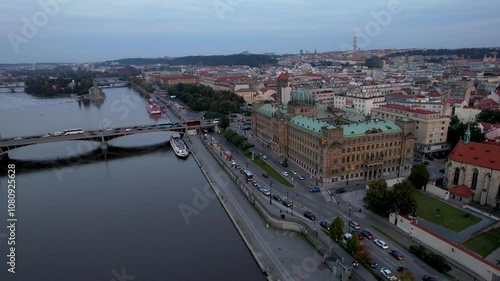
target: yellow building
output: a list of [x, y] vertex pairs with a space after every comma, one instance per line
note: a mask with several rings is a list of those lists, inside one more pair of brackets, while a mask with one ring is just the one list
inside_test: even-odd
[[410, 169], [413, 162], [413, 154], [415, 122], [407, 118], [394, 121], [383, 120], [360, 122], [341, 125], [334, 125], [334, 121], [326, 122], [317, 118], [318, 110], [310, 92], [304, 89], [300, 89], [293, 93], [290, 101], [287, 105], [255, 103], [253, 107], [252, 122], [253, 135], [269, 145], [275, 153], [298, 165], [321, 181], [326, 183], [359, 179], [377, 179], [389, 174]]

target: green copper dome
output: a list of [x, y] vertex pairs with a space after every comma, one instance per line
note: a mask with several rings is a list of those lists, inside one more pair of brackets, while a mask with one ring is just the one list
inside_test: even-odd
[[312, 95], [310, 91], [306, 89], [299, 89], [293, 93], [291, 97], [291, 103], [294, 104], [313, 104], [314, 102]]

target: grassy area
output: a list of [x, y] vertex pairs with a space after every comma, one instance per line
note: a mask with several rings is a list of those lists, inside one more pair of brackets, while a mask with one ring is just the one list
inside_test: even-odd
[[500, 228], [492, 229], [484, 233], [466, 241], [467, 242], [463, 243], [466, 247], [472, 250], [477, 253], [483, 257], [485, 257], [492, 253], [495, 250], [500, 247]]
[[[263, 170], [270, 175], [268, 176], [283, 185], [287, 187], [293, 188], [294, 187], [285, 177], [281, 175], [281, 173], [277, 171], [266, 163], [266, 162], [256, 155], [254, 158], [253, 162], [257, 165]], [[247, 157], [251, 159], [251, 154], [250, 152], [244, 155], [248, 156]]]
[[[466, 211], [463, 210], [450, 205], [433, 198], [421, 192], [415, 192], [415, 197], [418, 204], [417, 217], [420, 217], [428, 221], [442, 226], [453, 231], [458, 232], [467, 228], [479, 222], [481, 219], [473, 215], [468, 218], [465, 217]], [[439, 208], [440, 212], [436, 212]]]

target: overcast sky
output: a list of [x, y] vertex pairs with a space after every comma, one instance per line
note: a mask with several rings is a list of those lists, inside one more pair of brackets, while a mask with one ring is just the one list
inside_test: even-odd
[[[355, 26], [359, 29], [359, 46], [363, 49], [402, 48], [432, 48], [493, 47], [500, 46], [500, 0], [341, 0], [132, 0], [1, 0], [0, 5], [0, 63], [67, 62], [90, 62], [132, 57], [152, 57], [241, 53], [246, 50], [252, 53], [298, 53], [300, 49], [320, 52], [340, 50], [352, 45]], [[41, 3], [51, 3], [50, 9], [42, 8]]]

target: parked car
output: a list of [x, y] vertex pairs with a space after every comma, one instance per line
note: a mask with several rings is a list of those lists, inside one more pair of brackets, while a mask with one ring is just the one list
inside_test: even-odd
[[283, 176], [287, 177], [289, 174], [285, 171], [282, 172]]
[[379, 239], [375, 239], [373, 240], [376, 245], [384, 249], [387, 249], [388, 248], [388, 244], [384, 241]]
[[288, 167], [288, 165], [286, 161], [280, 161], [280, 164], [284, 167]]
[[425, 165], [429, 165], [430, 164], [429, 161], [424, 161], [423, 164]]
[[432, 156], [428, 156], [427, 159], [431, 161], [435, 160], [434, 159]]
[[445, 173], [445, 169], [440, 169], [439, 172], [441, 173]]
[[264, 195], [268, 196], [272, 195], [271, 194], [269, 190], [265, 188], [261, 188], [260, 190]]
[[322, 219], [319, 223], [321, 227], [322, 227], [328, 230], [329, 226], [330, 226], [330, 222], [323, 220]]
[[265, 178], [269, 178], [269, 174], [268, 173], [264, 173], [261, 175]]
[[298, 174], [296, 170], [293, 170], [292, 173], [293, 175], [297, 175]]
[[267, 160], [269, 158], [265, 155], [263, 155], [260, 157], [264, 160]]
[[283, 205], [287, 207], [292, 207], [292, 203], [286, 199], [285, 198], [282, 202]]
[[41, 137], [45, 138], [50, 137], [52, 136], [50, 134], [46, 134]]
[[366, 231], [364, 231], [360, 232], [364, 235], [363, 236], [370, 240], [373, 239], [373, 236], [370, 232]]
[[370, 261], [370, 267], [373, 268], [377, 268], [378, 264], [376, 262], [372, 261], [371, 263]]
[[279, 202], [282, 202], [283, 200], [283, 198], [278, 194], [274, 194], [273, 197], [273, 199]]
[[310, 211], [306, 211], [305, 213], [304, 211], [304, 217], [309, 218], [309, 219], [315, 221], [313, 220], [317, 220], [316, 219], [315, 215], [311, 212]]
[[390, 253], [389, 254], [396, 258], [396, 259], [401, 260], [403, 259], [403, 255], [401, 255], [398, 251], [392, 250], [388, 252]]
[[397, 277], [394, 276], [390, 270], [386, 268], [382, 268], [380, 271], [381, 273], [386, 279], [391, 280], [397, 280]]
[[126, 128], [125, 131], [128, 132], [132, 131], [132, 129], [130, 128]]
[[359, 231], [351, 231], [351, 233], [352, 235], [357, 234], [359, 239], [359, 240], [363, 240], [365, 238], [363, 234]]
[[345, 240], [351, 239], [352, 238], [352, 234], [348, 233], [345, 233], [343, 236]]
[[418, 163], [423, 162], [423, 159], [417, 158], [416, 159], [415, 157], [414, 162]]
[[320, 192], [320, 188], [318, 187], [314, 187], [310, 189], [310, 192], [313, 193]]
[[344, 188], [340, 188], [335, 191], [337, 194], [345, 193], [346, 191], [346, 189]]
[[302, 180], [306, 179], [301, 175], [300, 175], [297, 177], [301, 180]]
[[360, 224], [354, 221], [350, 221], [349, 224], [350, 226], [357, 230], [360, 229]]
[[258, 183], [255, 179], [254, 181], [253, 179], [252, 184], [254, 187], [257, 187]]

